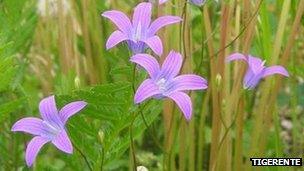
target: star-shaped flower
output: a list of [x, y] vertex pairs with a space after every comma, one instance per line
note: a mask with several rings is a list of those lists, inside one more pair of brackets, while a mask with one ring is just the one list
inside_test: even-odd
[[35, 136], [27, 145], [25, 157], [27, 165], [31, 166], [35, 160], [37, 155], [44, 144], [50, 142], [56, 146], [60, 150], [66, 153], [72, 154], [73, 150], [73, 146], [66, 132], [65, 125], [68, 119], [75, 114], [85, 107], [87, 103], [83, 101], [76, 101], [65, 105], [62, 109], [58, 111], [56, 105], [54, 96], [50, 96], [42, 100], [39, 105], [39, 109], [42, 119], [37, 118], [33, 117], [29, 117], [21, 119], [14, 124], [11, 130], [14, 131], [19, 131], [31, 134]]
[[119, 11], [114, 10], [103, 12], [102, 16], [109, 19], [117, 26], [118, 30], [117, 30], [111, 34], [106, 43], [106, 48], [109, 49], [113, 47], [122, 42], [126, 41], [131, 51], [135, 54], [139, 53], [143, 53], [147, 47], [151, 48], [153, 52], [160, 56], [163, 52], [163, 47], [161, 39], [156, 35], [157, 31], [163, 27], [167, 25], [176, 23], [181, 21], [181, 18], [176, 16], [163, 16], [158, 18], [151, 23], [152, 4], [147, 2], [142, 2], [135, 7], [134, 12], [132, 23], [130, 20], [125, 14]]
[[247, 62], [248, 64], [248, 68], [244, 78], [243, 83], [245, 89], [251, 89], [255, 88], [261, 79], [271, 75], [278, 74], [288, 77], [289, 75], [287, 70], [283, 67], [278, 65], [267, 67], [264, 66], [265, 62], [266, 61], [263, 61], [259, 58], [248, 55], [248, 57], [245, 56], [245, 55], [238, 53], [234, 53], [227, 57], [227, 62], [229, 62], [235, 60], [243, 60]]
[[149, 98], [154, 98], [158, 99], [168, 97], [175, 101], [183, 113], [186, 119], [190, 121], [192, 114], [192, 103], [190, 97], [182, 91], [192, 90], [196, 90], [205, 89], [208, 87], [207, 82], [205, 79], [197, 75], [192, 74], [178, 75], [180, 71], [182, 64], [182, 55], [176, 52], [171, 51], [165, 60], [161, 67], [156, 59], [150, 55], [146, 54], [138, 54], [131, 57], [131, 61], [139, 65], [145, 69], [148, 73], [150, 77], [144, 81], [139, 87], [136, 92], [134, 99], [136, 104], [140, 103]]

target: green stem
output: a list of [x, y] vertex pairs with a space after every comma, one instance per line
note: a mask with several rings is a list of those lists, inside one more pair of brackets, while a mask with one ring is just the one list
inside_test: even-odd
[[[169, 162], [170, 160], [170, 149], [171, 143], [170, 145], [171, 140], [171, 136], [172, 136], [171, 132], [173, 127], [175, 127], [173, 123], [175, 122], [174, 117], [175, 106], [174, 104], [172, 111], [173, 111], [173, 115], [171, 117], [169, 128], [167, 133], [167, 137], [165, 141], [165, 145], [166, 149], [165, 147], [166, 153], [164, 155], [163, 160], [163, 164], [164, 170], [169, 170], [170, 166]], [[166, 165], [167, 163], [168, 165], [168, 166]]]
[[[235, 123], [237, 119], [238, 118], [239, 112], [237, 112], [232, 122], [229, 126], [230, 127], [225, 127], [225, 129], [226, 129], [222, 139], [221, 140], [218, 147], [217, 151], [219, 152], [223, 144], [225, 139], [226, 139], [226, 137], [231, 129]], [[217, 155], [216, 159], [215, 160], [215, 164], [216, 162], [220, 156], [221, 155]], [[217, 165], [214, 164], [211, 170], [215, 170], [215, 166]], [[243, 90], [241, 96], [244, 95], [244, 91]]]
[[89, 162], [87, 158], [83, 152], [73, 143], [73, 145], [75, 148], [80, 154], [84, 160], [90, 171], [93, 171], [92, 167]]
[[[161, 146], [156, 137], [152, 132], [148, 123], [147, 122], [143, 113], [143, 109], [141, 105], [141, 104], [138, 105], [139, 109], [139, 112], [143, 121], [143, 122], [147, 129], [154, 142], [160, 150], [164, 152], [164, 150]], [[133, 68], [133, 85], [132, 83], [133, 94], [135, 95], [136, 90], [135, 89], [135, 83], [136, 69], [136, 65], [137, 67], [136, 63]]]
[[102, 156], [101, 163], [101, 171], [103, 171], [103, 167], [104, 163], [105, 152], [104, 149], [102, 149], [101, 154], [102, 155], [101, 158]]
[[245, 25], [237, 36], [231, 41], [221, 49], [216, 52], [211, 56], [209, 57], [212, 58], [216, 56], [227, 48], [231, 46], [239, 37], [240, 39], [240, 37], [246, 30], [252, 21], [254, 20], [258, 13], [262, 4], [263, 0], [261, 0], [259, 4], [258, 3], [258, 7], [257, 9], [249, 20]]
[[131, 147], [131, 151], [133, 162], [133, 170], [136, 171], [136, 165], [137, 167], [136, 161], [136, 157], [134, 145], [133, 133], [132, 128], [133, 128], [133, 124], [135, 120], [136, 117], [133, 117], [132, 121], [129, 128], [130, 136]]
[[[134, 145], [133, 132], [132, 130], [134, 122], [136, 118], [136, 117], [135, 113], [132, 119], [131, 123], [129, 127], [130, 141], [131, 147], [131, 151], [133, 162], [133, 170], [136, 171], [136, 157]], [[136, 65], [134, 65], [133, 68], [133, 75], [132, 80], [133, 78], [132, 85], [133, 92], [135, 92], [135, 79], [136, 69]]]
[[162, 152], [165, 152], [163, 148], [159, 142], [158, 141], [156, 137], [152, 132], [150, 128], [150, 126], [147, 122], [143, 113], [143, 111], [141, 106], [139, 103], [139, 107], [140, 111], [139, 111], [142, 118], [143, 122], [144, 123], [146, 127], [149, 132], [149, 133], [152, 138], [154, 142], [157, 146]]

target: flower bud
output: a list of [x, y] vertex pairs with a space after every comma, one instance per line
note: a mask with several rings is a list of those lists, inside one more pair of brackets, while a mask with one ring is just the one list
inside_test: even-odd
[[75, 88], [78, 89], [80, 88], [81, 82], [80, 84], [80, 79], [77, 75], [74, 80]]
[[221, 84], [222, 78], [220, 74], [217, 74], [216, 77], [216, 81], [215, 79], [216, 85], [218, 88], [222, 85]]
[[104, 133], [101, 129], [98, 133], [98, 139], [101, 145], [102, 144], [103, 144], [104, 137]]

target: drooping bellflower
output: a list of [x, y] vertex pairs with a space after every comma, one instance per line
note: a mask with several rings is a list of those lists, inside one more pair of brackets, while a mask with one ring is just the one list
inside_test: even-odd
[[75, 114], [85, 107], [87, 103], [83, 101], [76, 101], [65, 105], [62, 109], [58, 111], [56, 105], [54, 96], [50, 96], [42, 100], [39, 105], [39, 109], [42, 119], [34, 117], [28, 117], [18, 120], [12, 127], [11, 131], [19, 131], [27, 133], [34, 135], [34, 137], [27, 145], [25, 157], [27, 166], [31, 166], [35, 160], [37, 155], [44, 144], [50, 142], [63, 152], [71, 154], [73, 151], [73, 147], [71, 142], [66, 132], [65, 125], [68, 119]]
[[181, 21], [181, 18], [176, 16], [163, 16], [158, 18], [151, 23], [152, 4], [148, 2], [142, 2], [135, 7], [132, 22], [130, 20], [125, 14], [119, 11], [114, 10], [103, 12], [102, 16], [109, 19], [117, 26], [118, 30], [117, 30], [111, 34], [106, 43], [106, 48], [109, 49], [113, 47], [122, 42], [126, 41], [130, 49], [134, 54], [143, 53], [148, 47], [159, 56], [163, 54], [163, 47], [161, 39], [156, 35], [157, 31], [163, 27], [167, 25], [176, 23]]
[[288, 77], [289, 76], [288, 72], [284, 67], [277, 65], [272, 66], [268, 67], [265, 66], [265, 61], [263, 61], [259, 58], [248, 55], [248, 57], [247, 57], [243, 54], [238, 53], [234, 53], [227, 57], [227, 62], [229, 62], [235, 60], [243, 60], [247, 62], [248, 66], [248, 68], [246, 72], [245, 77], [243, 81], [243, 85], [245, 89], [251, 89], [255, 88], [262, 78], [264, 78], [271, 75], [278, 74]]
[[207, 82], [205, 79], [197, 75], [192, 74], [178, 75], [180, 71], [182, 64], [182, 55], [176, 52], [171, 51], [165, 60], [161, 67], [156, 59], [150, 55], [146, 54], [138, 54], [131, 57], [131, 61], [139, 65], [145, 69], [149, 73], [150, 78], [144, 80], [137, 90], [135, 94], [134, 100], [136, 104], [140, 103], [149, 98], [154, 98], [159, 99], [167, 97], [175, 101], [183, 113], [186, 119], [190, 121], [192, 114], [192, 103], [190, 97], [183, 91], [192, 90], [199, 90], [208, 88]]

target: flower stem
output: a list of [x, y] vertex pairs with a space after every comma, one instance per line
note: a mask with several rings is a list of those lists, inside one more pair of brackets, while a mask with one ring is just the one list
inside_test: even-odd
[[174, 117], [175, 119], [174, 115], [175, 116], [174, 114], [175, 110], [175, 105], [174, 105], [172, 110], [173, 114], [171, 117], [171, 118], [170, 122], [169, 127], [166, 134], [167, 134], [167, 137], [165, 139], [165, 144], [164, 144], [165, 146], [166, 154], [164, 154], [163, 161], [163, 170], [170, 170], [170, 164], [171, 148], [171, 143], [173, 142], [172, 137], [173, 133], [172, 128], [174, 127], [175, 129], [175, 122], [176, 124]]
[[100, 171], [103, 171], [103, 167], [104, 163], [105, 152], [103, 148], [102, 149], [101, 154], [102, 156], [100, 169], [102, 170]]
[[150, 124], [149, 126], [148, 124], [143, 113], [142, 107], [143, 106], [139, 105], [139, 110], [140, 108], [139, 112], [142, 118], [143, 122], [145, 125], [154, 142], [157, 146], [162, 152], [165, 152], [163, 147], [161, 145], [157, 140], [156, 136], [153, 134], [150, 128]]
[[[136, 160], [136, 156], [134, 144], [133, 133], [133, 125], [136, 117], [135, 113], [132, 120], [132, 121], [129, 127], [130, 141], [131, 151], [133, 163], [133, 170], [136, 171], [136, 165], [137, 167]], [[133, 74], [132, 80], [133, 78], [132, 83], [132, 88], [134, 93], [135, 91], [135, 79], [136, 69], [136, 65], [133, 65], [133, 72], [132, 76]]]
[[[250, 155], [255, 156], [265, 154], [266, 140], [267, 139], [262, 137], [267, 137], [270, 128], [272, 117], [273, 117], [269, 111], [268, 113], [269, 110], [273, 111], [274, 104], [268, 105], [264, 105], [269, 103], [273, 88], [271, 80], [267, 80], [263, 86], [262, 89], [261, 98], [254, 113], [255, 118], [254, 121], [254, 126], [255, 126], [252, 132], [252, 143], [250, 149]], [[291, 1], [289, 0], [285, 0], [287, 1], [284, 1], [282, 9], [278, 26], [278, 31], [277, 31], [274, 43], [273, 50], [270, 60], [271, 65], [272, 64], [277, 63], [278, 60], [281, 52], [281, 48], [284, 42], [283, 37], [285, 28], [287, 27], [288, 15], [289, 9], [290, 11]]]
[[131, 151], [133, 162], [133, 170], [136, 171], [136, 165], [137, 167], [136, 161], [136, 157], [134, 145], [133, 132], [132, 130], [134, 121], [136, 117], [133, 117], [132, 121], [129, 128], [130, 137], [131, 145]]
[[75, 148], [80, 154], [84, 160], [90, 171], [94, 171], [93, 170], [87, 158], [83, 152], [73, 143], [73, 145]]

